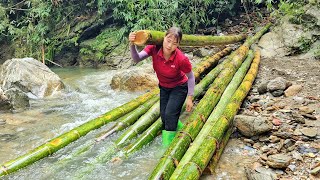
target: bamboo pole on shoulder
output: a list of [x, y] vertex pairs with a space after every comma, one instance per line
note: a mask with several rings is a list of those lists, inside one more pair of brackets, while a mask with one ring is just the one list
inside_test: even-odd
[[[184, 34], [180, 43], [181, 46], [196, 46], [217, 45], [223, 45], [235, 43], [245, 39], [247, 35], [243, 34], [238, 35], [220, 36], [196, 35], [192, 35]], [[162, 45], [163, 40], [165, 36], [165, 32], [149, 30], [138, 30], [140, 31], [136, 31], [136, 38], [134, 42], [133, 43], [139, 46], [147, 45], [149, 44], [158, 45]]]
[[176, 170], [169, 179], [177, 180], [196, 179], [200, 178], [203, 171], [209, 162], [213, 154], [216, 150], [220, 143], [223, 138], [223, 135], [227, 132], [231, 125], [234, 117], [237, 113], [242, 103], [250, 89], [257, 74], [260, 61], [260, 51], [255, 52], [255, 57], [249, 71], [248, 72], [241, 84], [237, 90], [233, 95], [230, 101], [226, 107], [223, 113], [213, 124], [212, 128], [208, 131], [204, 137], [206, 141], [200, 144], [201, 146], [195, 154], [186, 162], [178, 166]]
[[230, 81], [235, 71], [240, 65], [247, 54], [250, 46], [264, 34], [269, 28], [272, 24], [269, 24], [264, 27], [254, 36], [246, 40], [246, 42], [235, 51], [231, 54], [233, 66], [229, 64], [228, 68], [224, 69], [219, 75], [205, 95], [204, 101], [200, 101], [192, 115], [188, 118], [186, 126], [183, 129], [174, 139], [162, 158], [160, 160], [148, 179], [169, 179], [173, 172], [175, 168], [175, 161], [180, 161], [182, 157], [188, 148], [190, 144], [195, 138], [199, 132], [207, 118], [221, 96], [222, 92]]

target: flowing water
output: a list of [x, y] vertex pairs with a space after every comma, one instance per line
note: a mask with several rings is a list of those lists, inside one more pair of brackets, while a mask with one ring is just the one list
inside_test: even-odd
[[[142, 94], [143, 92], [137, 93], [121, 92], [112, 90], [109, 85], [112, 77], [115, 71], [107, 70], [72, 68], [65, 68], [61, 69], [53, 69], [61, 78], [66, 85], [66, 89], [47, 98], [41, 99], [32, 99], [30, 109], [21, 112], [9, 113], [0, 113], [0, 119], [7, 121], [5, 125], [0, 125], [0, 164], [8, 161], [26, 153], [32, 149], [61, 134], [66, 132], [104, 113], [129, 101]], [[89, 143], [98, 135], [109, 127], [115, 123], [110, 123], [101, 128], [90, 133], [55, 153], [51, 156], [43, 159], [19, 171], [7, 176], [0, 178], [9, 179], [99, 179], [146, 179], [153, 169], [165, 150], [161, 146], [161, 138], [157, 137], [152, 143], [128, 158], [123, 157], [117, 153], [113, 156], [108, 156], [109, 149], [112, 145], [113, 140], [120, 136], [121, 132], [115, 134], [95, 146], [89, 151], [78, 156], [72, 157], [72, 153]], [[237, 168], [228, 166], [224, 168], [219, 164], [220, 168], [216, 176], [206, 176], [202, 179], [234, 179], [227, 172], [236, 172]], [[106, 158], [113, 160], [100, 163], [93, 163], [96, 157], [102, 153], [106, 154]], [[223, 165], [228, 164], [228, 158], [233, 165], [235, 157], [226, 157], [226, 161]], [[231, 147], [231, 154], [236, 154], [233, 150], [242, 148], [236, 147]]]

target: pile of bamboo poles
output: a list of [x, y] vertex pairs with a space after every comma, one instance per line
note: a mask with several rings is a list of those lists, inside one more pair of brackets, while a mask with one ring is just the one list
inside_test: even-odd
[[[257, 72], [259, 61], [259, 51], [255, 51], [255, 57], [252, 61], [253, 53], [249, 50], [251, 45], [267, 31], [271, 24], [269, 24], [254, 36], [246, 40], [246, 42], [224, 60], [222, 63], [218, 64], [219, 60], [231, 52], [231, 48], [227, 48], [198, 64], [193, 70], [196, 78], [199, 82], [195, 88], [194, 99], [201, 97], [201, 94], [205, 93], [194, 110], [186, 121], [186, 125], [176, 136], [172, 143], [163, 156], [149, 178], [152, 179], [180, 179], [199, 178], [203, 171], [212, 173], [216, 164], [231, 133], [232, 120], [243, 100], [250, 89]], [[96, 143], [100, 143], [107, 137], [115, 132], [127, 129], [113, 144], [106, 152], [101, 154], [86, 168], [85, 172], [93, 170], [96, 163], [106, 162], [116, 155], [123, 154], [127, 157], [132, 153], [137, 151], [150, 142], [159, 134], [162, 128], [162, 124], [159, 111], [159, 89], [155, 89], [131, 101], [61, 135], [36, 148], [28, 153], [13, 160], [2, 164], [0, 168], [0, 176], [9, 174], [33, 163], [40, 159], [50, 155], [93, 130], [98, 128], [112, 121], [118, 121], [115, 125], [95, 139], [88, 142], [80, 148], [73, 151], [71, 157], [77, 156], [90, 150]], [[221, 36], [217, 37], [184, 35], [181, 43], [184, 45], [200, 45], [225, 44], [237, 42], [247, 37], [243, 35], [225, 37]], [[141, 31], [137, 36], [137, 44], [161, 44], [164, 34], [156, 31]], [[199, 77], [211, 68], [211, 71], [202, 78]], [[128, 143], [135, 138], [136, 138], [132, 143]], [[204, 152], [202, 154], [194, 152]]]

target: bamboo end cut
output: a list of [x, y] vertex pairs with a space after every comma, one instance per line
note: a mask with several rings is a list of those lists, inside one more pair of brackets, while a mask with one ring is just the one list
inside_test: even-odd
[[150, 33], [148, 31], [144, 30], [140, 30], [136, 32], [136, 37], [134, 42], [132, 42], [136, 45], [141, 46], [145, 45], [145, 44], [147, 41], [149, 37]]

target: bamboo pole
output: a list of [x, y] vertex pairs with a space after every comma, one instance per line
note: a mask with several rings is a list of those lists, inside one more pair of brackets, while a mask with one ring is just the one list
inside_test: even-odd
[[96, 137], [96, 142], [99, 142], [103, 140], [107, 137], [115, 132], [121, 131], [134, 123], [144, 114], [159, 100], [159, 96], [156, 96], [154, 97], [134, 110], [126, 115], [120, 118], [117, 123], [106, 131], [100, 134], [103, 134], [97, 138]]
[[[222, 45], [235, 43], [245, 39], [246, 38], [245, 34], [238, 35], [222, 36], [215, 36], [195, 35], [191, 35], [185, 34], [185, 36], [184, 34], [180, 43], [181, 46], [196, 46], [217, 45]], [[161, 45], [165, 36], [165, 32], [149, 30], [140, 30], [136, 32], [136, 37], [134, 43], [135, 44], [139, 46], [148, 45], [148, 44]]]
[[203, 174], [210, 174], [210, 175], [214, 174], [215, 170], [216, 167], [223, 152], [226, 146], [231, 135], [233, 130], [233, 126], [231, 124], [231, 126], [228, 130], [223, 137], [222, 141], [220, 143], [218, 148], [215, 152], [206, 168], [204, 169]]
[[193, 114], [189, 117], [186, 125], [182, 132], [179, 133], [173, 141], [151, 174], [150, 179], [157, 179], [161, 178], [165, 179], [169, 179], [175, 168], [174, 162], [181, 160], [182, 157], [191, 143], [197, 135], [204, 123], [204, 122], [211, 112], [213, 108], [219, 99], [226, 85], [225, 83], [230, 81], [232, 76], [232, 72], [235, 67], [239, 67], [247, 53], [250, 46], [264, 34], [269, 28], [272, 24], [269, 24], [264, 27], [254, 36], [249, 39], [238, 49], [233, 53], [231, 54], [233, 66], [229, 64], [228, 68], [223, 70], [210, 88], [203, 99], [207, 99], [202, 103], [200, 102], [196, 108]]
[[232, 123], [234, 117], [237, 113], [242, 103], [250, 89], [256, 76], [258, 71], [258, 67], [260, 60], [260, 51], [255, 52], [255, 57], [249, 71], [242, 82], [240, 86], [234, 94], [231, 99], [223, 113], [220, 117], [214, 124], [212, 128], [205, 137], [206, 141], [201, 146], [197, 152], [188, 162], [181, 166], [179, 165], [175, 172], [172, 175], [170, 179], [179, 180], [194, 179], [198, 179], [209, 162], [213, 154], [219, 145], [219, 143], [223, 138], [223, 136], [227, 131]]
[[173, 179], [180, 173], [185, 164], [189, 162], [192, 157], [198, 152], [199, 152], [202, 147], [202, 145], [206, 143], [207, 138], [208, 134], [216, 122], [217, 120], [224, 111], [225, 108], [229, 102], [232, 96], [237, 89], [241, 83], [247, 72], [249, 68], [253, 58], [253, 52], [250, 50], [246, 59], [242, 64], [241, 66], [235, 74], [232, 80], [224, 92], [219, 102], [209, 117], [199, 133], [192, 144], [188, 149], [179, 163], [178, 167], [175, 170], [171, 177]]
[[6, 175], [17, 170], [33, 163], [38, 160], [50, 155], [74, 141], [85, 135], [90, 131], [98, 128], [110, 122], [115, 120], [136, 108], [143, 103], [154, 96], [159, 93], [159, 88], [153, 91], [140, 96], [137, 98], [131, 101], [108, 112], [103, 115], [85, 123], [45, 143], [25, 154], [13, 160], [7, 162], [1, 165], [0, 176]]

